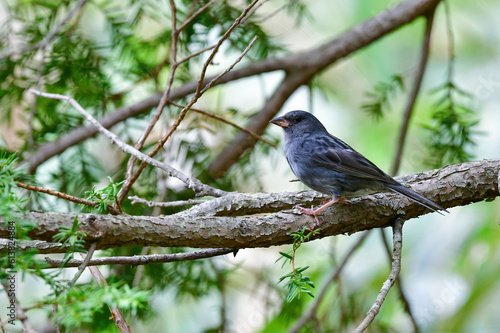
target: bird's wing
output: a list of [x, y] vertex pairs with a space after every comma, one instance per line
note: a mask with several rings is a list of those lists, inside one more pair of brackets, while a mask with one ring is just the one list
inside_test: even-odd
[[385, 173], [369, 160], [336, 137], [331, 136], [315, 137], [315, 142], [310, 146], [315, 148], [310, 151], [310, 157], [314, 163], [323, 167], [334, 171], [348, 174], [357, 177], [372, 180], [387, 182], [395, 185], [399, 183]]

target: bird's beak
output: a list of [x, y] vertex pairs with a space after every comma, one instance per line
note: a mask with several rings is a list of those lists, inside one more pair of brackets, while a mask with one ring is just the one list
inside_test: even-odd
[[270, 123], [272, 123], [283, 128], [289, 127], [292, 124], [289, 121], [282, 117], [278, 117], [270, 121]]

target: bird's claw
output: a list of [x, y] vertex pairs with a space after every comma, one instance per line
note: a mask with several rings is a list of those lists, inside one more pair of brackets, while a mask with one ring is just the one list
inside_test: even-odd
[[307, 215], [311, 215], [315, 217], [316, 223], [318, 227], [320, 226], [320, 222], [318, 217], [318, 213], [315, 209], [314, 211], [314, 206], [311, 206], [311, 208], [305, 208], [297, 205], [297, 206], [293, 207], [298, 210], [302, 213]]
[[313, 208], [315, 206], [311, 206], [311, 208], [305, 208], [298, 205], [294, 207], [294, 208], [298, 210], [302, 213], [308, 215], [315, 215], [315, 212]]

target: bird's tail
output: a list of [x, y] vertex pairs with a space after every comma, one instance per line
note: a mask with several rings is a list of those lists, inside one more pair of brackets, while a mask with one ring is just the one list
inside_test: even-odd
[[441, 210], [449, 213], [447, 210], [434, 202], [426, 198], [422, 195], [402, 185], [386, 184], [386, 187], [391, 190], [402, 195], [415, 202], [433, 211], [443, 215], [440, 211]]

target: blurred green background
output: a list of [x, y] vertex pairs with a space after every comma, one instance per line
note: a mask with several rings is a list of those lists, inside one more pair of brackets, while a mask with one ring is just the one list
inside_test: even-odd
[[[97, 117], [163, 90], [169, 73], [168, 67], [154, 70], [169, 53], [171, 14], [166, 1], [98, 1], [89, 1], [49, 47], [42, 68], [40, 54], [33, 51], [0, 60], [0, 145], [10, 152], [19, 151], [21, 161], [35, 148], [85, 123], [69, 105], [51, 100], [34, 98], [25, 91], [36, 84], [40, 69], [43, 74], [40, 90], [71, 95]], [[497, 332], [499, 327], [500, 269], [499, 200], [450, 209], [450, 215], [429, 214], [405, 223], [402, 271], [403, 288], [422, 332]], [[129, 324], [135, 332], [286, 332], [313, 299], [306, 295], [288, 305], [284, 300], [287, 295], [277, 280], [288, 271], [276, 262], [280, 251], [290, 251], [290, 245], [265, 249], [244, 249], [233, 255], [193, 262], [145, 266], [141, 281], [133, 287], [152, 292], [141, 311], [126, 311]], [[422, 17], [334, 64], [292, 95], [279, 114], [299, 108], [313, 112], [332, 134], [344, 140], [388, 173], [393, 161], [404, 106], [418, 60], [425, 22]], [[457, 104], [471, 110], [470, 119], [479, 121], [471, 130], [470, 139], [476, 143], [464, 146], [470, 160], [497, 158], [500, 141], [500, 62], [500, 2], [492, 0], [473, 2], [458, 0], [449, 3], [454, 42], [453, 83], [471, 96], [457, 98]], [[291, 5], [269, 17], [286, 2], [271, 0], [258, 9], [254, 26], [244, 26], [216, 57], [208, 73], [217, 74], [234, 61], [251, 37], [258, 32], [262, 37], [240, 66], [269, 57], [283, 56], [318, 46], [392, 5], [394, 1], [310, 1], [291, 1]], [[306, 332], [352, 332], [371, 306], [391, 269], [379, 231], [375, 229], [349, 262], [338, 282], [331, 287], [318, 311], [317, 320], [302, 331]], [[444, 6], [439, 4], [435, 17], [429, 61], [411, 122], [399, 175], [428, 170], [436, 166], [428, 157], [436, 154], [428, 145], [439, 133], [425, 128], [436, 124], [435, 113], [440, 94], [431, 91], [449, 82], [449, 38]], [[38, 185], [81, 196], [93, 188], [108, 185], [107, 175], [117, 182], [123, 180], [127, 158], [100, 135], [70, 149], [41, 165], [34, 176]], [[270, 126], [263, 137], [278, 143], [278, 150], [260, 143], [222, 178], [211, 182], [216, 187], [247, 192], [280, 192], [307, 189], [303, 184], [288, 181], [294, 177], [283, 155], [280, 128]], [[191, 112], [158, 158], [186, 172], [201, 176], [209, 163], [234, 138], [235, 129]], [[1, 54], [25, 42], [41, 41], [76, 1], [24, 1], [0, 0]], [[195, 107], [221, 115], [243, 126], [263, 105], [285, 74], [268, 73], [218, 86], [207, 92]], [[298, 253], [298, 265], [305, 266], [318, 289], [360, 235], [330, 237], [305, 244]], [[180, 49], [183, 55], [215, 42], [247, 2], [219, 2], [217, 9], [204, 16], [181, 38]], [[18, 286], [20, 305], [34, 308], [26, 312], [35, 328], [50, 327], [51, 306], [35, 306], [50, 298], [51, 288], [37, 272], [30, 272]], [[61, 313], [64, 331], [116, 331], [105, 307], [85, 308], [92, 294], [88, 291], [73, 300], [86, 310], [84, 319], [69, 310]], [[130, 193], [152, 200], [179, 200], [189, 197], [182, 184], [148, 168]], [[394, 288], [368, 332], [409, 332], [413, 329], [397, 292]], [[390, 82], [394, 75], [402, 76], [404, 89], [394, 88], [388, 92], [389, 105], [377, 119], [362, 107], [374, 102], [377, 84]], [[27, 209], [66, 212], [88, 211], [78, 206], [31, 193]], [[115, 126], [112, 130], [129, 143], [136, 141], [150, 117], [140, 116]], [[132, 285], [137, 267], [101, 267], [111, 283]], [[180, 68], [174, 86], [196, 79], [203, 62], [203, 55]], [[166, 109], [147, 144], [151, 146], [174, 120], [179, 109]], [[129, 214], [169, 214], [176, 210], [155, 211], [126, 203], [124, 207]], [[101, 256], [140, 254], [141, 248], [100, 251]], [[179, 20], [200, 2], [177, 1]], [[66, 269], [53, 279], [71, 279], [76, 269]], [[93, 283], [91, 275], [85, 272], [76, 288]], [[178, 249], [149, 249], [150, 253], [167, 253]], [[30, 113], [33, 120], [31, 144], [28, 139]], [[0, 298], [0, 309], [8, 303], [4, 293]], [[6, 326], [11, 331], [20, 332], [19, 327]]]

